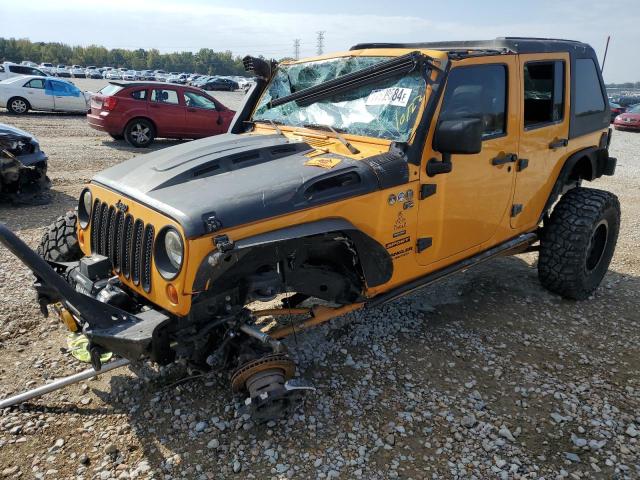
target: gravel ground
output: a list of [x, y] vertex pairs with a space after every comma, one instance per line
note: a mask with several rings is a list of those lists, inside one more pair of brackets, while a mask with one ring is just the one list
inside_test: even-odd
[[[125, 369], [70, 387], [20, 407], [0, 411], [0, 478], [188, 479], [239, 478], [576, 478], [640, 478], [640, 224], [640, 134], [616, 132], [611, 153], [619, 158], [617, 176], [598, 180], [594, 186], [615, 192], [622, 202], [623, 220], [617, 251], [608, 274], [592, 299], [581, 303], [566, 301], [543, 290], [537, 281], [534, 254], [496, 260], [378, 309], [352, 314], [287, 341], [301, 373], [318, 388], [289, 420], [258, 426], [238, 414], [224, 377], [213, 375], [175, 384], [185, 373], [179, 365], [159, 371], [146, 367], [142, 379]], [[83, 183], [99, 170], [134, 156], [137, 151], [87, 127], [83, 117], [34, 113], [17, 119], [0, 111], [0, 123], [11, 123], [35, 134], [50, 157], [53, 203], [43, 207], [0, 207], [0, 219], [35, 248], [41, 230], [60, 213], [73, 207]], [[30, 274], [4, 248], [0, 252], [0, 398], [86, 368], [60, 350], [65, 344], [65, 331], [56, 319], [43, 319], [34, 305]], [[219, 94], [220, 100], [234, 109], [241, 100], [240, 94]], [[98, 81], [76, 81], [80, 87], [97, 90]], [[154, 148], [163, 148], [176, 142], [159, 141]]]

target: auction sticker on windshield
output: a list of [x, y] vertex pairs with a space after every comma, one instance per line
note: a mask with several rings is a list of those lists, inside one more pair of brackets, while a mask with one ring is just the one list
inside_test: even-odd
[[389, 88], [375, 90], [370, 93], [366, 101], [366, 105], [390, 105], [406, 107], [413, 89], [408, 88], [394, 87]]

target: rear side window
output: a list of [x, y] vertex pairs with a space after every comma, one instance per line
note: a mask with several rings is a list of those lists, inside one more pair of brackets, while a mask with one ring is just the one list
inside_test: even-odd
[[578, 116], [601, 112], [605, 110], [605, 104], [595, 63], [592, 59], [577, 59], [575, 71], [575, 114]]
[[111, 84], [109, 84], [101, 89], [98, 93], [105, 96], [109, 96], [114, 95], [123, 89], [123, 87], [117, 85]]
[[147, 90], [136, 90], [132, 92], [131, 93], [130, 95], [133, 99], [138, 100], [146, 100], [147, 98]]
[[44, 89], [44, 85], [45, 81], [44, 79], [32, 79], [24, 85], [24, 87], [31, 88]]
[[178, 93], [175, 90], [161, 89], [152, 90], [151, 101], [156, 102], [163, 103], [179, 105]]
[[564, 61], [558, 61], [527, 62], [524, 67], [524, 128], [539, 126], [560, 121], [563, 117], [564, 107]]
[[480, 65], [476, 66], [461, 67], [451, 70], [447, 83], [442, 107], [439, 120], [451, 120], [467, 118], [481, 118], [483, 125], [483, 138], [486, 139], [502, 135], [506, 132], [506, 118], [507, 70], [505, 65]]

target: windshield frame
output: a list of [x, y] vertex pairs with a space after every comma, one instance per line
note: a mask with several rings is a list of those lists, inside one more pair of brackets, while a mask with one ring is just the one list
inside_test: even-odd
[[[377, 143], [399, 143], [412, 144], [415, 138], [416, 131], [421, 123], [434, 92], [434, 79], [444, 71], [439, 67], [446, 58], [434, 58], [422, 51], [413, 49], [373, 49], [366, 51], [351, 51], [331, 56], [316, 57], [297, 61], [283, 62], [272, 76], [259, 97], [251, 113], [249, 123], [259, 124], [268, 128], [273, 128], [269, 123], [271, 119], [257, 118], [258, 109], [266, 104], [265, 97], [270, 96], [269, 90], [272, 86], [277, 75], [284, 69], [288, 69], [294, 66], [317, 62], [328, 62], [334, 60], [345, 60], [371, 57], [384, 58], [377, 64], [415, 53], [419, 58], [416, 68], [406, 73], [400, 74], [396, 77], [400, 80], [418, 73], [424, 82], [417, 106], [411, 113], [414, 119], [406, 124], [406, 138], [400, 139], [387, 137], [370, 132], [354, 132], [334, 124], [320, 125], [316, 127], [310, 124], [319, 124], [319, 122], [305, 121], [299, 125], [275, 121], [282, 130], [298, 133], [302, 130], [320, 131], [323, 135], [327, 134], [327, 128], [317, 128], [321, 127], [331, 127], [345, 136], [357, 141], [367, 141]], [[317, 84], [312, 87], [321, 86], [334, 80], [338, 80], [347, 75], [359, 72], [363, 69], [358, 69], [351, 72]], [[371, 92], [377, 90], [374, 82], [370, 82]], [[310, 105], [324, 101], [321, 99], [310, 103]], [[285, 98], [283, 95], [275, 99]]]

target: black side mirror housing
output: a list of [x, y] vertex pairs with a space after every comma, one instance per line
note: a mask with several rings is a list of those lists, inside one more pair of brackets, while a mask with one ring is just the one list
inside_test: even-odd
[[480, 153], [482, 146], [482, 121], [478, 118], [463, 118], [461, 119], [441, 121], [436, 128], [433, 144], [434, 150], [444, 153], [453, 154], [475, 154]]
[[427, 164], [427, 172], [428, 176], [434, 176], [440, 174], [452, 172], [451, 154], [473, 154], [480, 153], [482, 146], [482, 135], [483, 131], [481, 119], [477, 118], [461, 118], [461, 119], [441, 121], [437, 126], [434, 136], [433, 145], [434, 149], [442, 154], [442, 162], [432, 157]]

